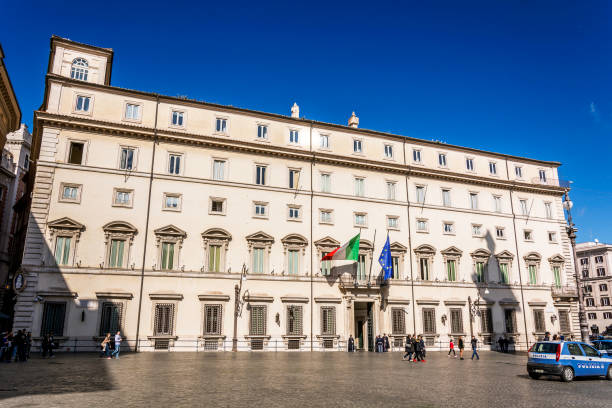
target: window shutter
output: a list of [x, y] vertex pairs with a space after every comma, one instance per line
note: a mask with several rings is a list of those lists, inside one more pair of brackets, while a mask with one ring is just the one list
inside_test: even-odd
[[493, 329], [492, 318], [491, 309], [489, 308], [485, 308], [487, 309], [481, 309], [481, 329], [483, 333], [493, 333]]
[[326, 335], [335, 335], [336, 332], [335, 307], [331, 306], [325, 306], [321, 308], [321, 323], [322, 327], [321, 330], [321, 334]]
[[570, 326], [569, 315], [568, 311], [559, 311], [559, 321], [560, 329], [561, 333], [570, 333]]
[[405, 334], [405, 319], [404, 310], [400, 308], [392, 308], [392, 334]]
[[155, 322], [154, 329], [155, 335], [172, 335], [173, 333], [174, 304], [156, 304], [155, 309]]
[[287, 335], [301, 335], [303, 331], [302, 318], [303, 315], [302, 312], [303, 309], [302, 306], [287, 306]]
[[222, 309], [222, 305], [205, 305], [204, 312], [205, 317], [204, 332], [205, 335], [221, 335]]
[[423, 332], [426, 333], [435, 333], [436, 329], [435, 318], [435, 310], [433, 309], [423, 309]]
[[251, 306], [250, 333], [252, 335], [266, 335], [266, 306], [262, 305], [263, 306]]
[[451, 329], [452, 333], [463, 333], [462, 309], [452, 309], [450, 310], [451, 314]]

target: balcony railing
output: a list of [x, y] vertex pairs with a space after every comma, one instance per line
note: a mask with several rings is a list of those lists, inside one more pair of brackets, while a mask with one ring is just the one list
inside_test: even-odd
[[576, 287], [570, 286], [552, 286], [551, 290], [552, 292], [552, 296], [555, 297], [578, 297], [578, 293]]

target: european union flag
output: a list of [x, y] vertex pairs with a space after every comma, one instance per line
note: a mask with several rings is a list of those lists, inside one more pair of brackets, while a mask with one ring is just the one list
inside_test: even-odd
[[393, 277], [393, 265], [391, 253], [390, 246], [389, 236], [387, 236], [387, 240], [379, 257], [379, 262], [384, 272], [384, 279], [385, 281]]

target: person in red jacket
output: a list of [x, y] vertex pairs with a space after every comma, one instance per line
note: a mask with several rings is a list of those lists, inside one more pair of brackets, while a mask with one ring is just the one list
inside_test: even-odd
[[454, 343], [452, 338], [451, 337], [449, 345], [449, 350], [448, 355], [450, 358], [451, 351], [456, 359], [457, 356], [454, 347]]

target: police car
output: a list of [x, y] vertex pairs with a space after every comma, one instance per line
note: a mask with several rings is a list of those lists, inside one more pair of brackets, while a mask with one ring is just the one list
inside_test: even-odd
[[595, 348], [599, 350], [599, 351], [603, 356], [607, 355], [608, 357], [612, 358], [612, 339], [599, 339], [592, 342]]
[[602, 355], [602, 353], [591, 346], [582, 342], [564, 341], [542, 341], [534, 344], [529, 350], [528, 355], [527, 370], [530, 378], [537, 379], [544, 375], [560, 376], [561, 380], [567, 382], [571, 381], [577, 376], [605, 376], [608, 380], [612, 380], [612, 356]]

